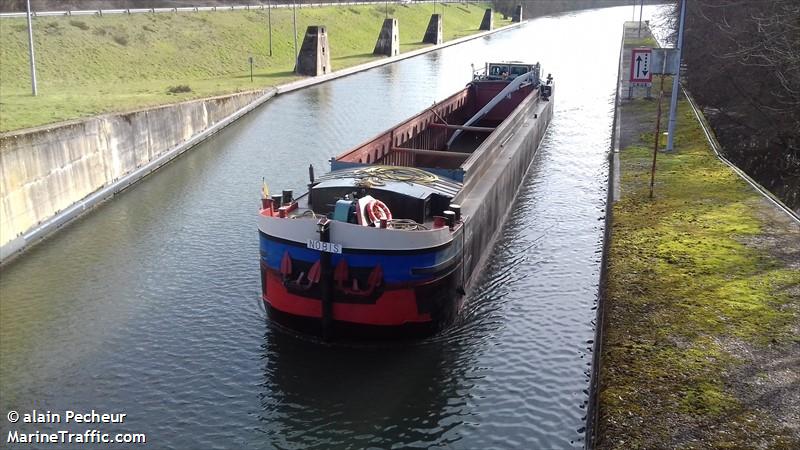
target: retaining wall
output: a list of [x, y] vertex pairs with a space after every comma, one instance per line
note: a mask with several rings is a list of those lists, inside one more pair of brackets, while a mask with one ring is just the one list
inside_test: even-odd
[[[192, 101], [126, 113], [107, 115], [49, 127], [45, 127], [0, 136], [0, 246], [3, 259], [27, 245], [31, 239], [27, 237], [37, 226], [89, 196], [124, 179], [149, 164], [171, 153], [175, 156], [187, 148], [186, 143], [194, 144], [208, 135], [203, 133], [214, 129], [239, 111], [270, 95], [263, 90]], [[118, 187], [120, 191], [134, 181]]]

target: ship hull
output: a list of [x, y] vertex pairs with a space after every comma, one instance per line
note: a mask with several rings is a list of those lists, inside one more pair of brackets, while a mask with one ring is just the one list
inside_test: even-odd
[[[458, 315], [463, 297], [462, 240], [456, 239], [428, 248], [371, 251], [367, 249], [343, 248], [342, 253], [329, 255], [327, 276], [322, 268], [319, 279], [312, 277], [313, 266], [324, 259], [320, 252], [310, 249], [301, 239], [293, 240], [262, 233], [260, 237], [262, 299], [271, 319], [282, 326], [310, 335], [334, 339], [413, 339], [432, 335], [452, 324]], [[331, 302], [331, 316], [327, 327], [324, 322], [324, 304], [326, 300]], [[326, 295], [325, 279], [330, 280]]]

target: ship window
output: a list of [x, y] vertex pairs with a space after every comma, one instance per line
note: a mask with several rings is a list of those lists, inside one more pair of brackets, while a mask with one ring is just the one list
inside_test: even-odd
[[494, 65], [490, 65], [490, 67], [489, 74], [494, 77], [501, 77], [504, 73], [507, 74], [509, 73], [509, 67], [510, 66], [506, 65], [492, 64]]
[[515, 65], [516, 66], [511, 66], [511, 70], [510, 75], [515, 78], [516, 77], [524, 74], [528, 72], [529, 71], [527, 66]]

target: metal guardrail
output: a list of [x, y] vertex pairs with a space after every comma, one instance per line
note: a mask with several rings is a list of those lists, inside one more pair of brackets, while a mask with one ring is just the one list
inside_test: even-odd
[[[761, 185], [723, 155], [722, 148], [717, 139], [713, 130], [694, 99], [681, 82], [680, 87], [682, 92], [687, 99], [691, 108], [703, 131], [716, 157], [729, 167], [741, 178], [749, 184], [769, 201], [785, 213], [796, 222], [800, 223], [800, 217], [797, 212], [786, 205], [771, 192]], [[662, 40], [656, 38], [659, 47], [663, 46]], [[681, 71], [685, 73], [686, 68], [681, 62]]]
[[[220, 11], [255, 10], [266, 10], [271, 8], [280, 9], [291, 8], [295, 6], [299, 8], [309, 8], [338, 6], [383, 5], [387, 2], [348, 1], [350, 2], [330, 2], [295, 4], [289, 3], [279, 3], [268, 5], [243, 5], [221, 6], [178, 7], [168, 8], [139, 8], [82, 10], [40, 11], [31, 13], [33, 17], [76, 16], [85, 16], [123, 14], [159, 13], [195, 12]], [[421, 0], [417, 1], [399, 0], [390, 0], [389, 3], [400, 4], [419, 4], [434, 3], [434, 0]], [[27, 12], [14, 12], [12, 13], [0, 13], [0, 18], [26, 18]], [[465, 0], [436, 0], [436, 3], [465, 3]]]
[[721, 146], [717, 140], [714, 133], [694, 99], [686, 89], [681, 84], [681, 89], [698, 121], [711, 147], [717, 158], [730, 167], [738, 176], [744, 180], [765, 197], [769, 201], [792, 218], [795, 222], [800, 223], [800, 216], [792, 209], [786, 205], [766, 188], [762, 186], [724, 156], [721, 150]]

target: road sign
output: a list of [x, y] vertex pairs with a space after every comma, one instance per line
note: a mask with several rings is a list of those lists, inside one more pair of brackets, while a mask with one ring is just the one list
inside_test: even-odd
[[660, 48], [656, 49], [653, 49], [651, 57], [650, 65], [652, 69], [652, 73], [658, 75], [675, 75], [678, 71], [679, 61], [677, 49], [675, 48]]
[[634, 48], [631, 53], [631, 64], [630, 81], [633, 83], [652, 83], [652, 78], [651, 64], [652, 48]]

